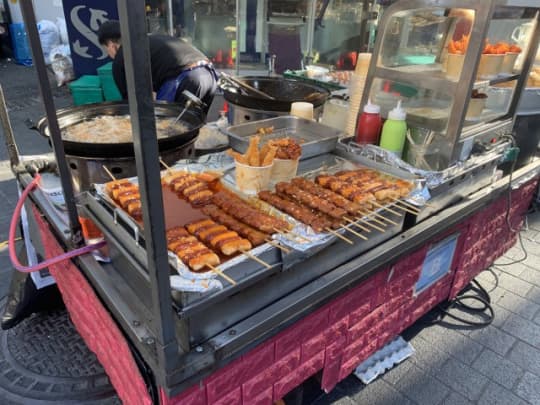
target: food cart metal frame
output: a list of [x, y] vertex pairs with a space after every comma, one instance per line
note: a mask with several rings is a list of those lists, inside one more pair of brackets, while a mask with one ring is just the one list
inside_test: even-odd
[[[145, 13], [143, 1], [119, 0], [119, 6], [127, 82], [130, 89], [129, 101], [133, 127], [136, 164], [139, 175], [144, 222], [151, 225], [144, 228], [146, 250], [142, 255], [149, 289], [137, 289], [127, 285], [112, 265], [98, 264], [93, 257], [83, 256], [74, 260], [121, 330], [135, 353], [139, 354], [147, 368], [143, 373], [152, 374], [152, 378], [168, 397], [174, 397], [204, 378], [348, 290], [439, 236], [483, 208], [487, 204], [500, 198], [509, 187], [506, 181], [497, 182], [490, 192], [483, 192], [432, 217], [356, 258], [339, 265], [328, 258], [317, 264], [325, 270], [322, 275], [300, 288], [200, 344], [192, 347], [188, 338], [189, 321], [174, 314], [169, 282], [168, 265], [161, 189], [159, 159], [152, 102], [148, 45], [144, 25]], [[51, 207], [44, 203], [43, 195], [38, 189], [31, 194], [32, 201], [48, 221], [58, 241], [68, 248], [78, 246], [82, 241], [75, 198], [67, 164], [41, 49], [31, 0], [22, 0], [21, 5], [32, 48], [45, 108], [51, 131], [52, 144], [59, 169], [69, 215], [69, 226], [62, 225]], [[513, 174], [516, 184], [533, 181], [538, 177], [540, 162], [535, 162]], [[24, 188], [32, 181], [30, 174], [18, 172], [18, 180]], [[139, 298], [143, 293], [151, 296], [151, 305], [147, 308]], [[105, 234], [109, 224], [101, 222]]]

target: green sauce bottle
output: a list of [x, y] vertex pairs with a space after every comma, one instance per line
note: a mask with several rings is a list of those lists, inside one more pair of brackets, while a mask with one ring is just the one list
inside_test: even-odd
[[401, 108], [401, 100], [399, 100], [397, 106], [388, 113], [388, 118], [384, 123], [379, 145], [383, 148], [393, 153], [400, 158], [401, 158], [406, 139], [407, 132], [406, 115], [406, 111]]

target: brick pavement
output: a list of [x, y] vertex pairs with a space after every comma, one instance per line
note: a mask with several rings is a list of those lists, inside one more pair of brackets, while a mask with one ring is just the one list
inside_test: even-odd
[[[332, 392], [317, 399], [312, 405], [391, 404], [452, 404], [540, 404], [540, 213], [529, 215], [529, 229], [522, 232], [522, 239], [529, 256], [525, 261], [509, 266], [496, 266], [489, 272], [485, 271], [478, 277], [490, 293], [495, 311], [495, 319], [492, 325], [479, 330], [461, 327], [452, 322], [430, 325], [423, 318], [403, 334], [416, 349], [415, 355], [365, 387], [352, 375], [338, 385]], [[0, 81], [5, 91], [14, 130], [21, 153], [26, 154], [44, 153], [50, 151], [46, 141], [26, 127], [25, 120], [29, 118], [35, 121], [43, 114], [33, 69], [0, 61]], [[16, 201], [17, 192], [9, 167], [4, 143], [0, 141], [0, 199], [3, 203], [0, 212], [0, 241], [5, 240], [10, 216]], [[0, 251], [0, 298], [6, 294], [11, 272], [6, 249]], [[522, 249], [517, 245], [496, 263], [507, 263], [522, 257]], [[64, 88], [54, 91], [57, 107], [69, 105], [69, 96]]]

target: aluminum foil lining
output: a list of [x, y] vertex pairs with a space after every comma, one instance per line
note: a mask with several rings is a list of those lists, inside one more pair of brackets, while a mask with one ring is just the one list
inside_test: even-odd
[[294, 226], [291, 232], [285, 234], [279, 233], [273, 234], [271, 238], [286, 246], [302, 252], [310, 250], [317, 246], [326, 244], [336, 236], [325, 233], [317, 233], [309, 226], [300, 222], [291, 216], [281, 211], [261, 200], [255, 197], [246, 195], [236, 188], [234, 172], [234, 167], [225, 173], [222, 179], [222, 183], [236, 194], [245, 200], [251, 203], [264, 212], [282, 219]]
[[[178, 272], [178, 276], [171, 276], [176, 284], [170, 286], [176, 290], [190, 292], [205, 292], [211, 289], [222, 289], [223, 286], [220, 281], [216, 280], [217, 274], [211, 271], [198, 273], [192, 271], [172, 252], [168, 251], [169, 264]], [[234, 160], [224, 153], [217, 153], [203, 156], [196, 160], [186, 159], [178, 161], [171, 169], [176, 170], [187, 170], [191, 172], [207, 172], [212, 170], [221, 172], [229, 168], [234, 167]], [[116, 224], [119, 216], [132, 229], [135, 242], [139, 244], [139, 236], [143, 231], [140, 225], [119, 206], [105, 191], [105, 184], [95, 184], [94, 186], [98, 196], [114, 208], [114, 220]], [[220, 264], [217, 268], [222, 271], [249, 260], [252, 260], [247, 256], [243, 255], [239, 255]], [[257, 256], [268, 250], [276, 248], [268, 244], [264, 244], [249, 251], [253, 255]], [[132, 177], [127, 179], [134, 184], [138, 184], [138, 177]], [[164, 170], [161, 175], [166, 175], [169, 170]]]
[[[433, 189], [439, 186], [448, 180], [459, 175], [473, 167], [480, 165], [488, 161], [493, 160], [493, 157], [501, 153], [506, 146], [504, 145], [494, 149], [491, 154], [485, 155], [473, 156], [465, 161], [459, 161], [454, 165], [442, 171], [428, 171], [417, 168], [402, 160], [392, 153], [375, 145], [368, 144], [362, 145], [353, 142], [345, 143], [348, 141], [344, 140], [340, 143], [350, 152], [355, 153], [366, 158], [392, 166], [408, 172], [425, 179], [425, 183], [428, 188]], [[412, 195], [410, 201], [415, 203], [415, 199], [420, 202], [422, 197], [416, 198]]]
[[212, 290], [221, 290], [223, 287], [222, 283], [219, 280], [213, 279], [198, 280], [185, 278], [177, 275], [172, 275], [174, 276], [170, 276], [170, 282], [171, 288], [177, 291], [188, 292], [206, 292]]

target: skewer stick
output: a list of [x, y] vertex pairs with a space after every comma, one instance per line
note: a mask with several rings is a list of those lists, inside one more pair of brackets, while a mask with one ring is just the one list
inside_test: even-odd
[[110, 176], [113, 181], [114, 181], [118, 180], [116, 178], [110, 170], [104, 165], [102, 165], [102, 167], [106, 173]]
[[387, 218], [384, 216], [374, 211], [366, 211], [361, 213], [364, 215], [369, 216], [373, 215], [373, 217], [369, 219], [378, 223], [382, 223], [385, 227], [387, 224], [376, 218], [380, 218], [383, 219], [387, 222], [393, 225], [399, 225], [397, 222], [393, 221], [389, 218]]
[[288, 238], [286, 239], [292, 239], [287, 236], [291, 236], [293, 238], [297, 238], [302, 240], [306, 242], [306, 243], [310, 243], [312, 242], [308, 239], [289, 230], [280, 230], [276, 228], [273, 230], [280, 234], [281, 234]]
[[281, 250], [285, 253], [290, 253], [291, 251], [290, 249], [286, 248], [278, 243], [272, 240], [266, 239], [265, 238], [265, 242]]
[[230, 284], [235, 285], [237, 284], [235, 280], [230, 277], [217, 268], [209, 264], [206, 265], [211, 269], [211, 271], [220, 276], [224, 279], [228, 281]]
[[408, 208], [403, 206], [397, 205], [397, 199], [390, 204], [392, 205], [396, 208], [401, 210], [405, 212], [407, 212], [413, 215], [418, 215], [419, 212], [418, 211], [414, 211]]
[[342, 227], [347, 231], [360, 238], [364, 240], [368, 240], [369, 239], [365, 236], [355, 231], [350, 228], [351, 225], [341, 224]]
[[358, 222], [359, 221], [363, 223], [368, 226], [372, 227], [372, 228], [377, 230], [381, 232], [385, 232], [386, 230], [383, 228], [373, 223], [362, 218], [358, 218]]
[[384, 206], [378, 203], [373, 201], [372, 204], [379, 208], [385, 209], [387, 211], [392, 213], [397, 216], [401, 217], [402, 215], [402, 214], [394, 210], [393, 210], [387, 206]]
[[347, 238], [335, 231], [327, 227], [325, 230], [335, 236], [352, 245], [354, 245], [354, 242]]
[[358, 221], [360, 221], [360, 218], [355, 221], [347, 217], [343, 217], [343, 219], [351, 224], [352, 224], [366, 232], [370, 233], [372, 230], [359, 224]]
[[420, 209], [412, 204], [404, 201], [402, 200], [395, 200], [396, 204], [400, 204], [412, 210], [417, 212], [418, 214], [420, 211]]
[[172, 170], [170, 166], [169, 166], [163, 161], [161, 157], [160, 156], [159, 160], [162, 166], [165, 167], [165, 168], [170, 175], [172, 172]]
[[273, 268], [272, 267], [272, 266], [254, 255], [245, 250], [241, 250], [242, 254], [243, 254], [252, 260], [253, 260], [259, 263], [269, 269]]

